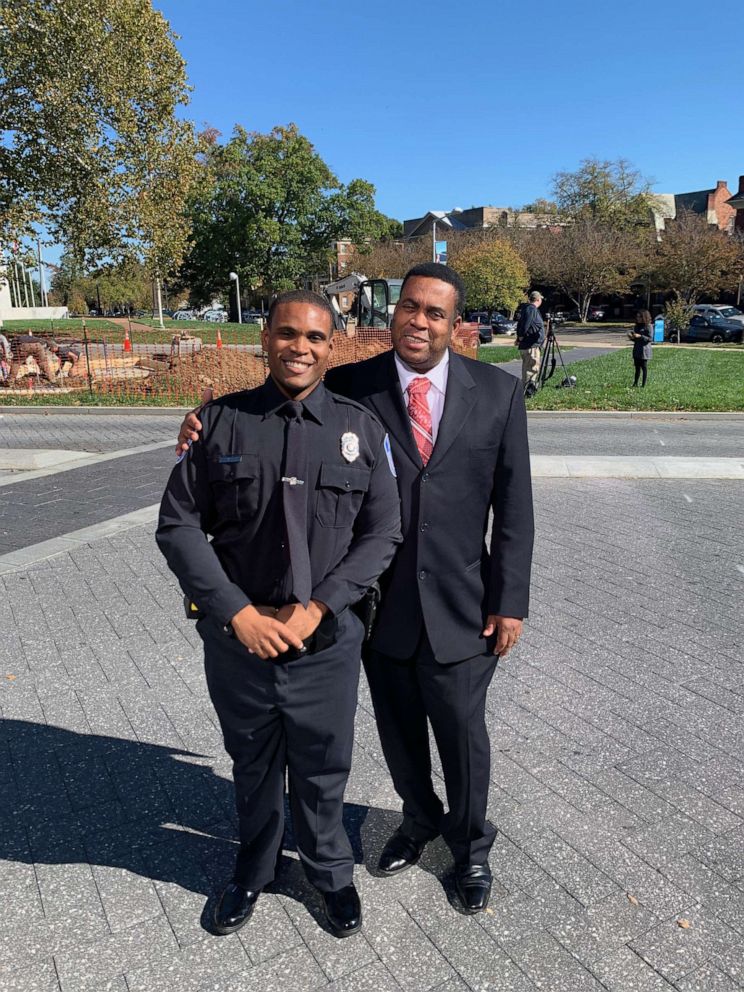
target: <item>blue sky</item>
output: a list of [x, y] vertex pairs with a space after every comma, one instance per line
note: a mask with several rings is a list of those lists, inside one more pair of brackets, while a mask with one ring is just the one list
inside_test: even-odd
[[187, 114], [199, 125], [208, 122], [228, 136], [236, 122], [259, 132], [294, 120], [342, 182], [359, 176], [376, 184], [378, 208], [402, 220], [429, 210], [478, 205], [519, 205], [549, 193], [551, 174], [576, 167], [583, 157], [628, 158], [665, 193], [710, 188], [721, 178], [734, 190], [744, 165], [741, 5], [730, 0], [708, 5], [681, 0], [625, 0], [621, 3], [581, 0], [514, 2], [465, 0], [455, 3], [381, 0], [373, 6], [328, 0], [211, 0], [154, 0], [178, 35], [193, 91]]

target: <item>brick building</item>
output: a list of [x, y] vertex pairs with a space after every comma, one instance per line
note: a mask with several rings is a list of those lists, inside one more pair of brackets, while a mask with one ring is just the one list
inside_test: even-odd
[[730, 197], [727, 203], [735, 212], [734, 223], [734, 231], [744, 234], [744, 175], [739, 177], [739, 183], [737, 193]]
[[679, 212], [686, 210], [706, 217], [707, 223], [731, 234], [734, 228], [735, 208], [730, 202], [732, 196], [725, 180], [718, 180], [715, 188], [676, 194], [654, 194], [657, 205], [654, 211], [654, 220], [657, 231], [663, 231], [667, 221], [675, 219]]

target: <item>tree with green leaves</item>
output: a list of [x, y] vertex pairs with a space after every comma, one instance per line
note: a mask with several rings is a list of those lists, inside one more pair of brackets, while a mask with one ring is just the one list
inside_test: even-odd
[[552, 190], [559, 213], [567, 219], [577, 221], [588, 221], [620, 230], [648, 227], [654, 222], [652, 212], [655, 202], [650, 182], [625, 159], [605, 160], [591, 157], [583, 160], [576, 171], [559, 171], [552, 178]]
[[729, 235], [708, 223], [705, 217], [689, 211], [681, 211], [674, 220], [668, 220], [651, 262], [653, 284], [658, 288], [673, 292], [676, 300], [690, 307], [704, 295], [715, 295], [724, 290], [733, 290], [744, 271], [744, 253], [740, 239]]
[[451, 259], [451, 265], [461, 276], [465, 284], [467, 305], [472, 309], [493, 311], [502, 309], [512, 313], [522, 300], [529, 283], [529, 274], [525, 263], [510, 244], [504, 241], [495, 240], [458, 248]]
[[67, 244], [77, 256], [93, 259], [134, 253], [147, 262], [152, 271], [167, 272], [179, 263], [189, 231], [183, 209], [195, 170], [195, 143], [191, 124], [176, 117], [175, 110], [187, 102], [185, 66], [167, 22], [148, 0], [0, 0], [0, 220], [0, 243], [18, 240], [44, 229], [52, 239]]
[[192, 230], [191, 248], [181, 273], [197, 298], [205, 301], [215, 292], [229, 290], [229, 271], [236, 271], [245, 290], [268, 295], [297, 285], [305, 278], [326, 275], [334, 241], [347, 237], [358, 244], [393, 230], [394, 223], [374, 209], [374, 186], [357, 178], [344, 187], [296, 125], [278, 126], [268, 133], [249, 132], [237, 125], [231, 139], [220, 145], [212, 134], [199, 182], [190, 207]]

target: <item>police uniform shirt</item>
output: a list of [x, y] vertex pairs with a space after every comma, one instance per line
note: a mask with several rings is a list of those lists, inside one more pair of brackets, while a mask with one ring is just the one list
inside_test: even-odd
[[[261, 387], [225, 396], [205, 406], [200, 415], [202, 431], [200, 440], [173, 470], [162, 501], [156, 540], [186, 594], [204, 611], [225, 624], [247, 604], [283, 606], [288, 600], [290, 566], [283, 512], [283, 460], [287, 419], [282, 410], [287, 401], [270, 376]], [[330, 392], [320, 383], [302, 403], [308, 457], [307, 486], [307, 529], [313, 591], [312, 596], [336, 614], [358, 600], [388, 565], [401, 538], [398, 491], [384, 429], [365, 407]]]

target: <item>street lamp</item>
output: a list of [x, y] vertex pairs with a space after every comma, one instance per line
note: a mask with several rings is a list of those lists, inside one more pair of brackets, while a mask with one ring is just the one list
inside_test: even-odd
[[229, 276], [230, 282], [235, 282], [236, 286], [237, 307], [238, 323], [242, 323], [241, 303], [239, 281], [238, 273], [230, 271]]

